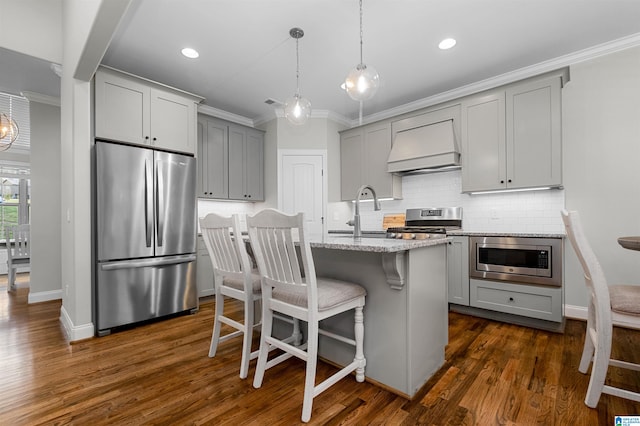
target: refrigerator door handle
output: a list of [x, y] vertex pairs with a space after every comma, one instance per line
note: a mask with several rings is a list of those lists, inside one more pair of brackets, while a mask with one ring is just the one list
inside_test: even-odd
[[149, 160], [145, 159], [145, 217], [146, 239], [146, 246], [151, 248], [152, 244], [153, 222], [153, 189], [152, 191], [153, 181], [152, 170], [149, 164]]
[[175, 256], [160, 258], [154, 258], [134, 260], [120, 261], [105, 263], [100, 265], [101, 270], [107, 271], [110, 270], [126, 269], [148, 267], [164, 266], [191, 262], [196, 260], [196, 254], [191, 255]]
[[156, 228], [156, 239], [158, 247], [162, 247], [163, 243], [164, 221], [164, 181], [163, 177], [162, 170], [160, 170], [161, 161], [156, 161], [156, 208], [157, 215]]

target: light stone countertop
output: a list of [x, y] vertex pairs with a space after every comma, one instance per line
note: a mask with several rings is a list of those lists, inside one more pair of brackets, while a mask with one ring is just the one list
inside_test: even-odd
[[402, 240], [382, 238], [370, 238], [364, 237], [357, 240], [351, 235], [347, 234], [324, 234], [322, 235], [309, 235], [307, 238], [310, 244], [311, 248], [319, 248], [356, 251], [368, 252], [391, 253], [414, 249], [417, 248], [433, 246], [448, 243], [451, 239], [443, 235], [438, 235], [437, 237], [423, 240]]
[[464, 236], [481, 237], [485, 236], [490, 237], [522, 237], [545, 238], [564, 238], [567, 236], [564, 234], [542, 233], [534, 233], [512, 232], [473, 232], [462, 230], [453, 230], [447, 232], [447, 235], [452, 236]]

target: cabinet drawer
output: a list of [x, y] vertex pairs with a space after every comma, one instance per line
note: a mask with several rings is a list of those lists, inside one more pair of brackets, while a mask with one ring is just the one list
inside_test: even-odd
[[562, 322], [562, 288], [525, 285], [502, 282], [470, 279], [470, 306], [545, 320], [558, 322]]

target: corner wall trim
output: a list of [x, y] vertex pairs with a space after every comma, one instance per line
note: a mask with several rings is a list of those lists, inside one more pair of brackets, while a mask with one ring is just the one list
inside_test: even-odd
[[64, 306], [62, 306], [60, 313], [60, 321], [64, 327], [67, 339], [70, 342], [91, 338], [94, 336], [94, 327], [93, 323], [90, 323], [78, 326], [74, 325]]

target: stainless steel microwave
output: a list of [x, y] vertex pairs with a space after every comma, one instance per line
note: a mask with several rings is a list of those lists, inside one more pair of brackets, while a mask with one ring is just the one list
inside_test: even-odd
[[557, 238], [508, 237], [470, 237], [470, 277], [522, 283], [562, 286], [562, 240]]

